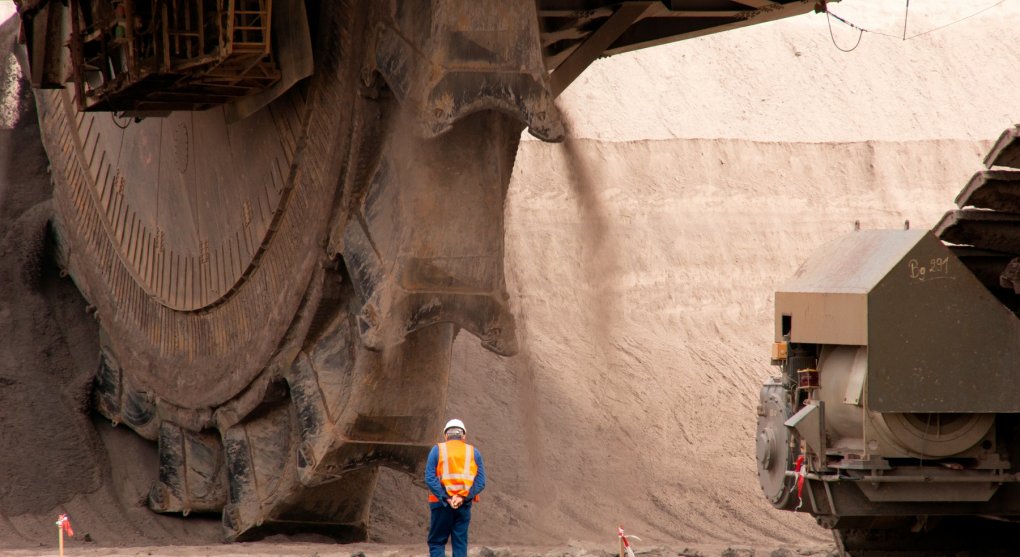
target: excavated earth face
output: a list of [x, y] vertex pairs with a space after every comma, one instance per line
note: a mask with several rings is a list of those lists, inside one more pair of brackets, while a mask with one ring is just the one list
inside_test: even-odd
[[[766, 349], [771, 337], [772, 292], [815, 247], [860, 223], [864, 227], [931, 227], [975, 169], [995, 135], [1020, 117], [1002, 102], [1002, 90], [1017, 90], [979, 55], [976, 38], [1010, 37], [1002, 15], [987, 14], [962, 31], [900, 45], [865, 36], [865, 58], [836, 58], [819, 26], [769, 25], [602, 62], [563, 98], [582, 139], [561, 147], [523, 141], [507, 201], [507, 272], [522, 353], [510, 359], [494, 356], [463, 336], [454, 345], [448, 414], [466, 420], [471, 438], [483, 451], [491, 480], [471, 526], [474, 544], [542, 546], [514, 554], [580, 555], [591, 549], [615, 551], [614, 527], [620, 523], [642, 539], [637, 548], [695, 548], [704, 555], [719, 555], [726, 546], [755, 547], [763, 555], [781, 546], [821, 552], [829, 538], [807, 518], [771, 510], [760, 495], [754, 474], [754, 407], [760, 382], [771, 374]], [[96, 328], [73, 286], [46, 262], [48, 178], [30, 107], [24, 103], [0, 133], [0, 357], [0, 467], [7, 477], [0, 488], [0, 550], [19, 555], [54, 553], [53, 518], [65, 510], [94, 542], [70, 541], [76, 554], [232, 555], [237, 554], [419, 554], [427, 522], [423, 491], [398, 473], [382, 473], [373, 511], [372, 539], [392, 545], [328, 546], [303, 538], [211, 548], [221, 535], [218, 522], [155, 516], [143, 504], [156, 469], [152, 445], [105, 423], [92, 424], [84, 395], [96, 365]], [[656, 112], [657, 92], [642, 98], [640, 88], [677, 68], [693, 78]], [[910, 110], [893, 110], [880, 99], [892, 75], [900, 79], [898, 90], [929, 91], [911, 98]], [[737, 118], [711, 106], [736, 102], [726, 91], [775, 103]], [[726, 51], [735, 53], [725, 75], [703, 92], [689, 87], [698, 75], [718, 75]], [[936, 74], [903, 74], [903, 53], [916, 62], [937, 58]], [[971, 83], [995, 81], [995, 87], [968, 89], [947, 82], [963, 71]], [[830, 83], [836, 60], [859, 69]], [[782, 62], [763, 72], [768, 55]], [[616, 118], [638, 106], [625, 124]], [[639, 140], [644, 129], [657, 140]]]

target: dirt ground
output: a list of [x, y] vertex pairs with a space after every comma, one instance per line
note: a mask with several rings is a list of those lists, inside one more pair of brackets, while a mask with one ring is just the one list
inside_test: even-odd
[[[643, 539], [635, 544], [639, 555], [765, 556], [824, 555], [831, 549], [829, 534], [807, 517], [773, 511], [759, 494], [753, 456], [757, 388], [774, 371], [767, 363], [772, 335], [772, 292], [815, 248], [853, 228], [929, 227], [947, 210], [999, 131], [1020, 119], [1017, 76], [1000, 74], [1020, 61], [1011, 39], [1018, 8], [1008, 3], [946, 30], [902, 43], [866, 33], [858, 50], [846, 55], [832, 47], [823, 15], [766, 25], [600, 61], [562, 99], [574, 136], [562, 146], [523, 140], [507, 202], [507, 274], [522, 350], [512, 359], [494, 356], [465, 334], [455, 344], [448, 414], [466, 420], [470, 437], [484, 454], [491, 482], [473, 516], [472, 556], [602, 557], [615, 551], [617, 524]], [[224, 546], [216, 520], [155, 516], [143, 504], [157, 467], [151, 445], [80, 412], [95, 359], [95, 328], [74, 288], [45, 262], [46, 164], [31, 126], [31, 106], [23, 101], [0, 130], [0, 467], [0, 555], [56, 555], [56, 513], [69, 512], [79, 536], [68, 542], [67, 555], [283, 555], [390, 556], [421, 555], [427, 519], [424, 492], [398, 473], [383, 473], [373, 507], [371, 544], [338, 545], [309, 536]], [[7, 73], [0, 75], [2, 90], [26, 101]]]

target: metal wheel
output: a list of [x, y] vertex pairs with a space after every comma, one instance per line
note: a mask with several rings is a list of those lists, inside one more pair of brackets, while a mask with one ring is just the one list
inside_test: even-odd
[[759, 483], [766, 497], [775, 508], [791, 510], [796, 503], [792, 493], [796, 481], [786, 476], [786, 472], [792, 469], [793, 461], [793, 449], [795, 441], [789, 430], [784, 424], [791, 414], [790, 392], [779, 383], [766, 383], [760, 392], [759, 415], [757, 422], [756, 445], [756, 458]]
[[133, 121], [106, 113], [77, 113], [69, 91], [38, 92], [41, 126], [53, 170], [61, 261], [92, 305], [101, 328], [102, 361], [96, 382], [96, 406], [105, 416], [159, 442], [159, 480], [150, 493], [149, 506], [160, 512], [222, 512], [227, 539], [241, 539], [281, 530], [316, 530], [345, 539], [363, 539], [378, 465], [418, 474], [444, 416], [452, 340], [462, 327], [475, 334], [493, 351], [512, 354], [514, 333], [502, 275], [503, 203], [523, 122], [483, 95], [462, 109], [438, 114], [407, 94], [413, 63], [393, 64], [403, 53], [387, 46], [387, 29], [432, 22], [375, 2], [322, 2], [314, 14], [315, 74], [256, 114], [231, 124], [222, 108]]

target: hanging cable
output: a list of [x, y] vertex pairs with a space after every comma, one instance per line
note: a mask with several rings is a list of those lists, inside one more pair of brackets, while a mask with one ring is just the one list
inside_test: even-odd
[[[126, 124], [122, 125], [117, 121], [117, 117], [115, 111], [110, 111], [111, 119], [116, 126], [122, 130], [126, 129], [131, 123], [130, 116]], [[122, 112], [120, 117], [126, 117]]]
[[907, 36], [907, 31], [909, 11], [909, 0], [906, 0], [906, 7], [904, 19], [903, 34], [899, 36], [879, 31], [864, 28], [855, 24], [828, 10], [828, 6], [825, 6], [825, 11], [827, 18], [831, 17], [859, 32], [857, 43], [851, 49], [845, 49], [836, 44], [831, 25], [831, 21], [827, 19], [830, 35], [833, 43], [839, 51], [850, 52], [857, 48], [861, 41], [861, 37], [865, 32], [897, 39], [904, 41], [911, 40], [949, 27], [976, 16], [1000, 5], [1006, 2], [1006, 0], [999, 0], [983, 8], [963, 17], [945, 24], [913, 35]]
[[848, 23], [837, 16], [836, 17], [845, 23], [858, 30], [859, 34], [856, 42], [854, 46], [848, 49], [845, 49], [841, 47], [836, 43], [832, 29], [830, 14], [832, 13], [826, 10], [828, 28], [833, 45], [839, 50], [846, 53], [851, 52], [857, 48], [860, 45], [863, 34], [865, 30]]
[[827, 15], [830, 15], [838, 21], [848, 26], [861, 32], [865, 32], [897, 39], [902, 38], [899, 36], [890, 34], [861, 27], [843, 18], [837, 14], [826, 10]]

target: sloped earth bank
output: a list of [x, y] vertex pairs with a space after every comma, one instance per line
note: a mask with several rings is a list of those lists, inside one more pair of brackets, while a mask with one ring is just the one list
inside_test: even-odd
[[[1014, 107], [981, 109], [998, 101], [968, 103], [972, 93], [958, 85], [935, 95], [942, 125], [928, 125], [925, 96], [911, 97], [905, 122], [892, 122], [890, 104], [865, 102], [870, 92], [883, 90], [865, 80], [824, 84], [821, 71], [785, 72], [784, 66], [810, 62], [815, 50], [793, 51], [800, 43], [789, 26], [776, 41], [762, 43], [769, 50], [789, 53], [774, 74], [814, 82], [784, 82], [774, 107], [715, 114], [709, 101], [739, 84], [695, 96], [688, 80], [681, 113], [690, 125], [660, 140], [622, 141], [645, 124], [654, 130], [670, 114], [634, 112], [623, 135], [613, 136], [611, 127], [592, 128], [608, 112], [644, 104], [622, 85], [626, 79], [605, 90], [622, 101], [583, 113], [584, 96], [574, 98], [569, 111], [587, 119], [578, 124], [581, 136], [596, 137], [562, 146], [523, 141], [507, 206], [507, 269], [523, 352], [501, 360], [480, 348], [469, 335], [456, 342], [449, 414], [466, 420], [470, 436], [485, 455], [491, 485], [475, 510], [472, 539], [476, 546], [514, 546], [514, 555], [579, 555], [614, 549], [616, 524], [642, 537], [637, 549], [670, 548], [656, 553], [721, 555], [727, 547], [754, 548], [766, 556], [781, 546], [812, 555], [829, 546], [827, 534], [806, 517], [772, 511], [759, 494], [753, 460], [754, 407], [760, 383], [775, 371], [768, 366], [773, 290], [821, 243], [851, 230], [855, 220], [864, 228], [929, 227], [941, 214], [982, 159], [990, 137], [1011, 123]], [[156, 459], [149, 444], [86, 414], [86, 392], [95, 364], [96, 331], [83, 301], [47, 260], [48, 179], [29, 104], [16, 102], [17, 110], [5, 112], [0, 132], [0, 549], [14, 555], [56, 554], [53, 520], [58, 512], [70, 512], [79, 535], [69, 545], [69, 555], [420, 555], [427, 520], [423, 491], [395, 473], [384, 473], [373, 510], [373, 540], [378, 543], [336, 547], [320, 539], [281, 537], [257, 544], [215, 545], [219, 540], [219, 521], [155, 516], [143, 506]], [[911, 42], [908, 51], [918, 63], [945, 49], [966, 68], [965, 83], [984, 83], [982, 57], [957, 55], [966, 41]], [[826, 110], [811, 108], [791, 129], [775, 122], [786, 101], [851, 105], [859, 111], [847, 138], [843, 119], [823, 120]], [[682, 67], [697, 74], [699, 45], [713, 52], [755, 53], [738, 38], [758, 28], [725, 35], [734, 43], [690, 41]], [[935, 87], [956, 74], [941, 65], [936, 78], [919, 81], [872, 62], [879, 83], [897, 79], [920, 91]], [[629, 81], [641, 84], [674, 65], [639, 63]], [[969, 116], [988, 115], [968, 134], [947, 107], [958, 107]], [[760, 66], [748, 58], [729, 68], [729, 80]], [[880, 122], [879, 142], [855, 142]], [[1, 75], [8, 98], [29, 99]], [[1008, 22], [987, 24], [987, 37], [1004, 34]], [[995, 83], [1014, 102], [1016, 88], [1003, 81]], [[739, 120], [739, 134], [712, 118]], [[870, 60], [885, 60], [891, 49], [871, 51]], [[821, 135], [841, 142], [802, 143]], [[710, 56], [706, 65], [721, 66], [723, 59]], [[744, 139], [685, 139], [685, 135]], [[681, 50], [661, 50], [665, 61]], [[992, 89], [976, 87], [976, 100]]]

